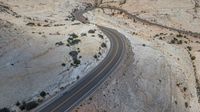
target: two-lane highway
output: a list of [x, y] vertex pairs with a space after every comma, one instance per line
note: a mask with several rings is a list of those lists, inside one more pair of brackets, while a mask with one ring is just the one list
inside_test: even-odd
[[[70, 111], [73, 107], [79, 104], [83, 99], [87, 97], [97, 89], [105, 80], [117, 67], [121, 61], [124, 55], [125, 47], [124, 41], [123, 38], [124, 36], [117, 31], [113, 29], [107, 28], [102, 26], [98, 26], [102, 31], [109, 39], [111, 43], [110, 49], [107, 55], [100, 64], [91, 71], [83, 78], [80, 80], [67, 91], [61, 94], [58, 95], [60, 96], [56, 96], [43, 104], [40, 106], [35, 110], [33, 111], [42, 112], [66, 112]], [[86, 19], [82, 16], [83, 12], [84, 11], [80, 11], [80, 13], [77, 13], [76, 19], [81, 20], [79, 21], [85, 22]]]

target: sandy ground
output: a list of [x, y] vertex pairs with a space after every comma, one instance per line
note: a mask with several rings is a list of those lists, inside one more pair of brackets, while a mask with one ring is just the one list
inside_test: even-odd
[[[73, 8], [76, 8], [80, 3], [79, 1], [61, 0], [47, 0], [43, 1], [21, 0], [4, 0], [0, 2], [2, 11], [0, 13], [0, 84], [0, 108], [14, 105], [18, 101], [22, 101], [31, 100], [32, 98], [37, 99], [36, 97], [42, 90], [52, 95], [64, 88], [77, 81], [77, 77], [81, 78], [85, 75], [101, 61], [108, 51], [109, 47], [109, 41], [96, 26], [92, 25], [85, 25], [77, 21], [71, 21], [70, 14]], [[71, 66], [72, 58], [69, 54], [70, 51], [80, 51], [77, 56], [82, 63], [77, 67]], [[67, 41], [72, 33], [76, 34], [81, 42], [75, 45], [67, 46], [68, 42]], [[94, 59], [94, 55], [100, 52], [101, 54], [98, 60]], [[107, 44], [107, 48], [100, 48], [103, 42]], [[94, 34], [88, 32], [90, 29], [97, 30]], [[98, 34], [103, 35], [103, 39], [98, 36]], [[81, 36], [82, 32], [86, 34], [86, 36]], [[2, 7], [6, 5], [9, 9]]]
[[[158, 23], [164, 25], [170, 26], [175, 28], [189, 30], [195, 32], [200, 32], [199, 25], [200, 27], [200, 17], [199, 19], [200, 13], [200, 4], [199, 0], [181, 0], [183, 1], [177, 0], [166, 0], [168, 1], [160, 0], [139, 0], [141, 1], [135, 0], [125, 0], [127, 1], [126, 4], [121, 5], [120, 8], [125, 9], [133, 14], [150, 21]], [[112, 1], [121, 1], [119, 0], [103, 0], [103, 2], [104, 4], [109, 3], [109, 5], [114, 6], [119, 6], [118, 4], [120, 3]]]

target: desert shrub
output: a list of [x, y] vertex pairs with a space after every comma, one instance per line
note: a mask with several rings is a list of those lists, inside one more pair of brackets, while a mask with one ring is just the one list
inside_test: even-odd
[[64, 63], [62, 63], [61, 66], [65, 67], [67, 65]]
[[153, 37], [158, 37], [160, 35], [158, 34], [157, 34]]
[[71, 33], [73, 34], [70, 34], [70, 36], [67, 40], [68, 43], [67, 46], [71, 46], [77, 44], [82, 40], [76, 38], [78, 38], [78, 35], [74, 34], [76, 33]]
[[64, 44], [61, 40], [60, 42], [56, 42], [55, 45], [58, 46], [64, 45]]
[[46, 92], [44, 91], [43, 90], [40, 94], [41, 97], [45, 97], [46, 96]]
[[102, 48], [106, 48], [107, 47], [106, 43], [102, 43], [101, 46]]
[[29, 26], [35, 26], [35, 23], [30, 22], [25, 25]]
[[89, 30], [88, 33], [95, 33], [95, 30]]
[[27, 103], [25, 107], [27, 111], [29, 111], [34, 108], [38, 106], [38, 103], [36, 101], [32, 101], [32, 102]]
[[192, 49], [192, 47], [191, 46], [187, 46], [187, 48], [190, 52]]
[[176, 43], [178, 44], [182, 44], [182, 40], [180, 40]]
[[188, 89], [185, 87], [182, 89], [185, 91]]
[[81, 41], [80, 39], [68, 38], [67, 40], [68, 44], [66, 44], [70, 46], [71, 44], [71, 46], [77, 44]]
[[99, 57], [96, 55], [94, 55], [94, 58], [97, 59]]
[[80, 23], [72, 23], [74, 24], [70, 24], [73, 25], [80, 25]]
[[194, 56], [192, 56], [191, 59], [194, 60], [197, 58]]
[[69, 55], [74, 59], [77, 59], [78, 53], [77, 51], [72, 51], [70, 53], [69, 51]]
[[178, 41], [178, 39], [177, 38], [173, 38], [173, 40]]
[[9, 112], [11, 111], [7, 108], [5, 107], [1, 109], [0, 108], [0, 112]]
[[183, 35], [179, 34], [175, 35], [178, 37], [183, 37]]
[[91, 102], [92, 98], [92, 97], [90, 97], [89, 99]]
[[79, 36], [74, 33], [70, 34], [70, 36], [74, 38], [79, 38], [77, 37]]
[[23, 102], [22, 105], [19, 106], [20, 110], [24, 111], [22, 110], [24, 110], [26, 106], [26, 102]]
[[104, 39], [103, 35], [99, 34], [97, 35], [102, 39]]
[[42, 26], [44, 27], [50, 27], [50, 25], [48, 24], [44, 25]]
[[188, 108], [188, 104], [189, 103], [185, 102], [185, 107]]
[[43, 99], [37, 99], [38, 104], [39, 103], [42, 103], [43, 101]]
[[18, 106], [20, 106], [20, 102], [18, 100], [15, 105]]
[[41, 24], [39, 23], [37, 23], [37, 26], [41, 26]]
[[71, 44], [72, 45], [78, 44], [81, 40], [79, 39], [75, 39], [77, 40], [73, 40]]
[[69, 40], [67, 41], [73, 40], [73, 38], [71, 37], [67, 39]]
[[[78, 50], [79, 51], [73, 51], [69, 52], [69, 54], [72, 58], [73, 59], [73, 63], [71, 63], [71, 66], [73, 66], [77, 67], [81, 62], [78, 58], [78, 54], [80, 51], [79, 47]], [[79, 58], [82, 58], [82, 56], [79, 56]]]
[[76, 79], [78, 80], [80, 77], [81, 76], [77, 76]]
[[74, 59], [74, 64], [76, 65], [78, 65], [82, 62], [80, 60], [76, 59]]
[[85, 33], [81, 33], [81, 36], [87, 36], [87, 34]]
[[171, 44], [175, 44], [175, 40], [171, 40], [170, 43]]

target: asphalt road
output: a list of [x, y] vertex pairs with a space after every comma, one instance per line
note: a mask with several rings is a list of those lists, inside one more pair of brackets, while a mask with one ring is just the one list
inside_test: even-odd
[[[49, 101], [46, 102], [40, 106], [36, 109], [33, 111], [40, 112], [67, 112], [80, 103], [83, 99], [87, 97], [97, 89], [105, 80], [117, 67], [121, 61], [124, 55], [125, 47], [124, 41], [123, 38], [124, 36], [117, 31], [116, 30], [101, 26], [98, 26], [102, 31], [110, 40], [111, 44], [110, 49], [107, 55], [103, 61], [83, 78], [80, 80], [67, 91], [63, 93], [59, 94]], [[78, 11], [75, 15], [77, 20], [87, 23], [87, 19], [86, 19], [81, 15], [86, 11]]]

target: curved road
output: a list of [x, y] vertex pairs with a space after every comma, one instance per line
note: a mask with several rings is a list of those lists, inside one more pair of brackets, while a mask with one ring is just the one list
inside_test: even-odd
[[[124, 36], [117, 31], [113, 29], [107, 28], [102, 26], [98, 26], [102, 31], [109, 39], [111, 43], [110, 49], [107, 55], [102, 62], [85, 76], [85, 77], [80, 80], [67, 91], [59, 94], [57, 95], [34, 110], [34, 112], [67, 112], [80, 103], [83, 99], [87, 97], [96, 90], [98, 86], [103, 83], [108, 76], [115, 70], [121, 61], [124, 55], [125, 47], [124, 41], [123, 38]], [[86, 18], [81, 15], [85, 12], [89, 10], [91, 10], [94, 8], [90, 8], [86, 10], [81, 10], [74, 12], [74, 15], [76, 19], [84, 23], [89, 23]]]

